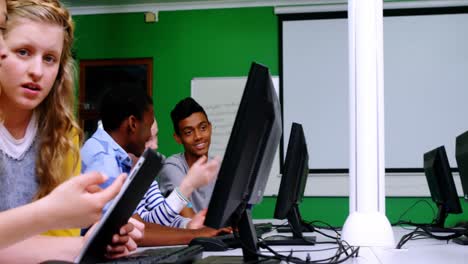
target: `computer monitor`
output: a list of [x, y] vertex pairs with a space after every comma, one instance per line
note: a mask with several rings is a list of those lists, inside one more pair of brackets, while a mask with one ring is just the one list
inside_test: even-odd
[[467, 131], [462, 134], [456, 137], [456, 159], [458, 167], [459, 173], [460, 178], [463, 192], [465, 201], [467, 201], [468, 203], [468, 131]]
[[450, 214], [458, 214], [462, 212], [462, 210], [457, 192], [444, 146], [440, 146], [424, 154], [424, 170], [429, 187], [432, 199], [436, 204], [438, 208], [437, 216], [434, 222], [431, 226], [436, 227], [443, 228], [446, 218]]
[[[285, 159], [283, 169], [283, 173], [281, 181], [274, 214], [274, 218], [279, 219], [287, 219], [293, 235], [292, 239], [283, 237], [281, 243], [286, 245], [309, 244], [316, 242], [314, 237], [304, 237], [302, 232], [308, 229], [308, 225], [302, 220], [298, 206], [302, 201], [309, 171], [309, 159], [306, 141], [302, 125], [293, 122], [292, 125]], [[312, 232], [312, 229], [307, 230]]]
[[[456, 155], [456, 159], [458, 167], [461, 184], [465, 201], [468, 202], [468, 131], [467, 131], [456, 137], [456, 149], [455, 151]], [[453, 240], [456, 243], [464, 245], [468, 245], [468, 235], [464, 235], [460, 237]]]
[[233, 226], [234, 230], [238, 230], [243, 252], [243, 258], [245, 262], [258, 260], [257, 254], [258, 250], [256, 233], [251, 220], [250, 209], [251, 205], [257, 203], [261, 200], [282, 133], [280, 106], [268, 68], [256, 63], [252, 63], [246, 84], [224, 156], [208, 209], [204, 225], [214, 228], [219, 228], [227, 226]]

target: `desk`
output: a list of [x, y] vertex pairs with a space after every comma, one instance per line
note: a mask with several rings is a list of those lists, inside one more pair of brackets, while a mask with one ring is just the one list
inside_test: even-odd
[[[459, 245], [451, 241], [447, 242], [428, 238], [429, 239], [413, 240], [409, 241], [404, 245], [402, 249], [376, 248], [378, 247], [371, 248], [372, 252], [377, 256], [380, 262], [379, 263], [387, 264], [400, 263], [413, 263], [436, 264], [440, 263], [447, 264], [453, 264], [468, 263], [468, 246]], [[411, 231], [396, 227], [398, 228], [393, 228], [395, 237], [397, 243], [402, 236]]]
[[[345, 263], [364, 264], [372, 263], [391, 264], [417, 264], [421, 263], [428, 264], [453, 264], [468, 263], [468, 246], [459, 245], [452, 242], [447, 243], [443, 241], [427, 238], [429, 239], [412, 240], [408, 242], [400, 249], [376, 247], [361, 247], [359, 251], [359, 257], [347, 260]], [[336, 249], [324, 251], [317, 251], [332, 248], [336, 248], [336, 246], [331, 244], [317, 244], [313, 246], [273, 246], [274, 249], [284, 255], [288, 255], [291, 249], [296, 252], [292, 255], [305, 260], [308, 253], [312, 260], [316, 260], [328, 258], [335, 254]], [[210, 256], [242, 256], [242, 249], [234, 249], [224, 252], [203, 252], [203, 258]], [[393, 228], [396, 241], [397, 243], [403, 235], [412, 231], [398, 227]], [[331, 241], [331, 240], [317, 233], [306, 233], [306, 235], [312, 235], [316, 236], [318, 242]], [[263, 235], [267, 236], [277, 233], [274, 231]], [[323, 232], [331, 234], [333, 233], [326, 230]], [[268, 253], [262, 249], [262, 253]]]

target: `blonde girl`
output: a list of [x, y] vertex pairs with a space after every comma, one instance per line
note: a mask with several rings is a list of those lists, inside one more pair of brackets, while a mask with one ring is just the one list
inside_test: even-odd
[[[79, 171], [78, 143], [81, 139], [81, 132], [73, 117], [74, 98], [73, 89], [73, 60], [71, 56], [71, 50], [73, 39], [73, 25], [70, 14], [57, 0], [15, 0], [7, 1], [5, 10], [5, 0], [0, 0], [0, 28], [5, 41], [0, 55], [0, 209], [2, 217], [18, 217], [18, 210], [4, 211], [28, 204], [51, 193], [53, 199], [41, 200], [41, 204], [59, 201], [56, 197], [64, 197], [56, 194], [66, 189], [68, 193], [73, 189], [82, 190], [84, 188], [58, 188], [57, 192], [52, 192], [57, 186]], [[73, 260], [81, 248], [86, 238], [76, 237], [66, 237], [34, 236], [0, 250], [0, 263], [36, 263], [48, 259]], [[133, 228], [131, 224], [123, 227], [120, 231], [121, 236], [117, 235], [113, 238], [114, 246], [108, 248], [108, 256], [115, 257], [126, 254], [136, 248], [136, 243], [127, 236]], [[51, 220], [51, 227], [68, 227], [74, 222], [67, 219], [60, 225], [57, 221]], [[50, 217], [67, 217], [66, 211], [50, 214]], [[28, 213], [22, 217], [30, 217], [31, 207], [26, 207]], [[55, 234], [74, 234], [69, 231], [60, 231]], [[32, 225], [41, 218], [31, 218]], [[62, 205], [53, 207], [59, 210], [64, 209]], [[19, 226], [24, 225], [24, 219], [20, 219]], [[79, 184], [79, 181], [72, 181], [71, 184]], [[25, 232], [24, 237], [34, 232]], [[96, 181], [87, 183], [95, 186]], [[70, 203], [72, 211], [75, 204]], [[93, 193], [99, 190], [93, 188]]]

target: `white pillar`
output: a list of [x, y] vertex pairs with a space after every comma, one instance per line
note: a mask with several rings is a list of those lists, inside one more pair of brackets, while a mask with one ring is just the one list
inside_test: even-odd
[[349, 63], [350, 129], [350, 168], [349, 172], [350, 182], [350, 213], [343, 228], [342, 239], [355, 246], [394, 246], [394, 241], [393, 233], [389, 222], [385, 215], [385, 194], [384, 131], [384, 100], [383, 77], [383, 13], [382, 0], [348, 0]]

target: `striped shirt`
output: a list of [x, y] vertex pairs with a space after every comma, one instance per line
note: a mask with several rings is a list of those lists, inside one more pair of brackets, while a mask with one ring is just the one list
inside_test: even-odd
[[184, 200], [179, 197], [174, 191], [165, 199], [159, 188], [157, 181], [154, 181], [137, 207], [136, 211], [144, 221], [159, 224], [166, 226], [185, 228], [191, 219], [183, 217], [178, 214], [187, 204]]

